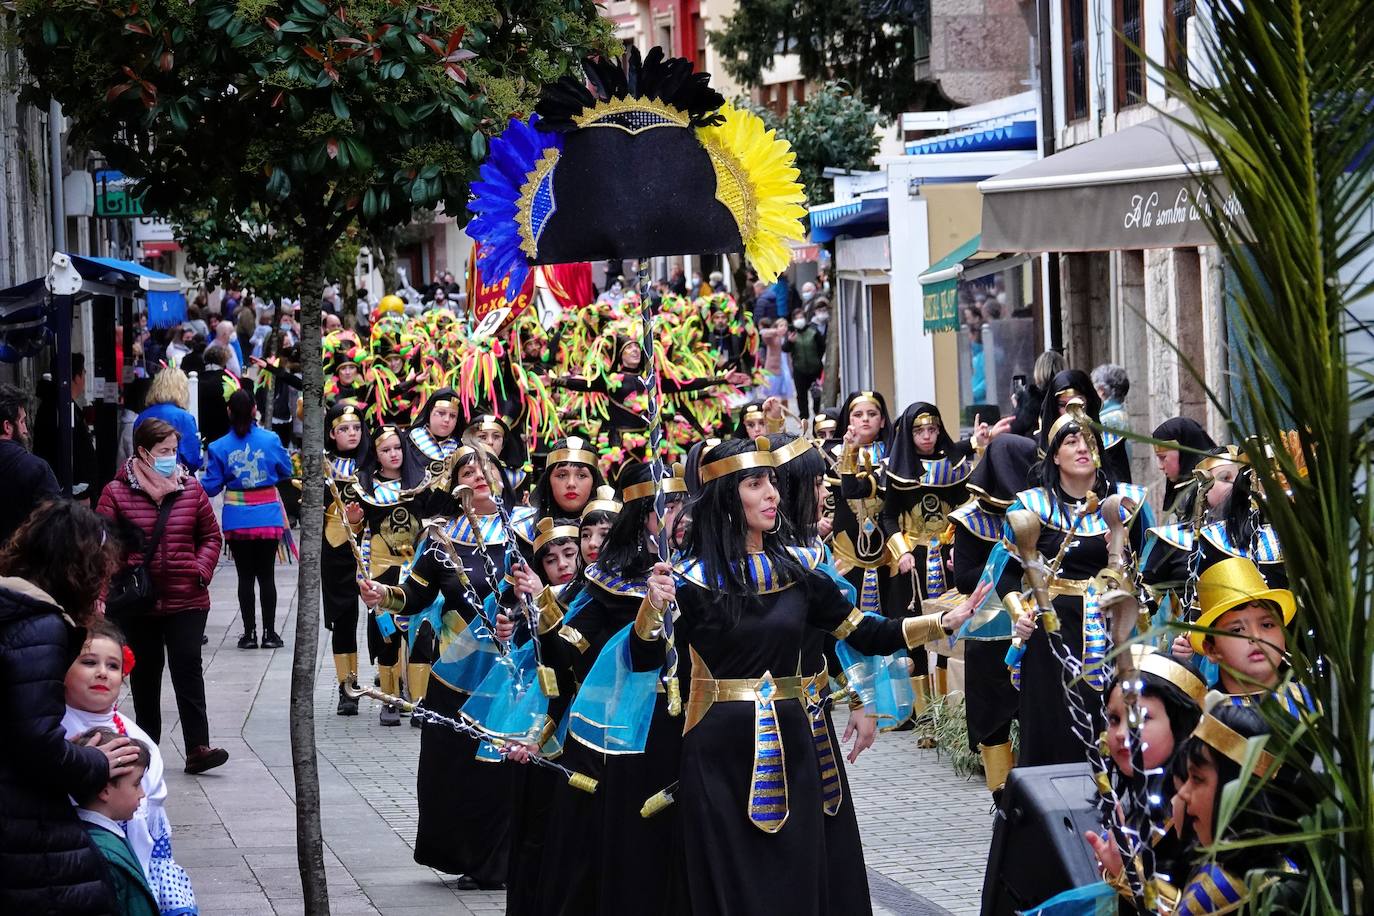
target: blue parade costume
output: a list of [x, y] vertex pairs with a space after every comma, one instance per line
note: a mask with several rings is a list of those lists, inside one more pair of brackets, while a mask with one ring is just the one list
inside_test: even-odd
[[[423, 728], [417, 774], [418, 820], [415, 849], [415, 861], [441, 871], [466, 876], [489, 886], [506, 881], [509, 858], [511, 802], [515, 773], [513, 767], [492, 764], [490, 757], [479, 759], [479, 742], [474, 737], [441, 727]], [[496, 665], [494, 643], [475, 607], [471, 607], [453, 561], [460, 562], [478, 599], [484, 601], [494, 590], [478, 551], [485, 552], [500, 573], [505, 573], [504, 531], [497, 515], [478, 517], [480, 531], [475, 534], [465, 518], [453, 519], [442, 528], [452, 545], [452, 554], [434, 538], [420, 544], [408, 577], [398, 586], [389, 587], [379, 611], [395, 613], [417, 608], [428, 613], [437, 602], [442, 610], [438, 650], [425, 699], [425, 707], [442, 716], [458, 717], [466, 699]]]
[[[1105, 650], [1104, 618], [1097, 606], [1097, 594], [1093, 579], [1108, 563], [1108, 527], [1099, 507], [1095, 512], [1082, 511], [1063, 491], [1052, 495], [1042, 487], [1021, 491], [1007, 513], [1029, 509], [1041, 522], [1036, 549], [1042, 558], [1056, 558], [1066, 537], [1071, 539], [1051, 587], [1052, 604], [1060, 623], [1059, 635], [1068, 653], [1085, 663], [1085, 678], [1076, 688], [1095, 721], [1101, 718], [1102, 663]], [[1037, 625], [1028, 641], [1020, 665], [1020, 751], [1017, 766], [1034, 766], [1081, 761], [1084, 748], [1075, 734], [1064, 698], [1064, 669], [1053, 653], [1044, 625]], [[1131, 548], [1138, 550], [1152, 517], [1144, 488], [1122, 483], [1114, 491], [1135, 503], [1135, 509], [1123, 521], [1127, 524]], [[1009, 522], [1003, 537], [1015, 541]], [[1101, 731], [1100, 721], [1093, 729], [1094, 736]]]

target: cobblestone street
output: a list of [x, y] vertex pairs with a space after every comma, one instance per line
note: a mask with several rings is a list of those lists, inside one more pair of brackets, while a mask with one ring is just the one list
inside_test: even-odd
[[[166, 757], [176, 856], [192, 875], [202, 912], [216, 916], [303, 912], [295, 861], [295, 833], [287, 703], [294, 629], [295, 567], [279, 566], [276, 573], [283, 612], [278, 627], [288, 644], [284, 650], [239, 651], [234, 645], [240, 634], [232, 568], [222, 564], [214, 583], [205, 662], [212, 740], [231, 752], [228, 765], [198, 778], [181, 773], [184, 749], [169, 684], [164, 689], [164, 753]], [[365, 699], [360, 717], [335, 717], [336, 686], [325, 633], [317, 672], [315, 706], [326, 857], [332, 912], [342, 914], [496, 914], [504, 911], [504, 894], [456, 891], [449, 877], [415, 864], [411, 858], [416, 822], [413, 773], [421, 734], [413, 728], [383, 729], [377, 725], [375, 703]], [[902, 916], [910, 914], [976, 913], [990, 831], [989, 800], [980, 780], [958, 777], [933, 751], [917, 750], [912, 732], [883, 735], [849, 772], [865, 846], [875, 913]]]

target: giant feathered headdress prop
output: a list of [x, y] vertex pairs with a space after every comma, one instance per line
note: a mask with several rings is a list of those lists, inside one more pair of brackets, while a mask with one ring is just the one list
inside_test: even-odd
[[507, 292], [519, 290], [531, 265], [682, 254], [744, 251], [762, 279], [769, 283], [791, 261], [787, 240], [802, 240], [803, 193], [791, 148], [752, 113], [731, 107], [687, 59], [665, 58], [661, 48], [653, 48], [642, 61], [634, 48], [621, 60], [584, 61], [587, 83], [568, 76], [545, 88], [529, 121], [514, 120], [492, 144], [468, 209], [475, 215], [466, 232], [479, 241], [483, 271], [490, 276], [508, 275]]

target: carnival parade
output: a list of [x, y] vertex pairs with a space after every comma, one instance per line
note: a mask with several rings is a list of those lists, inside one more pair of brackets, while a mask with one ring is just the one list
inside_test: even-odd
[[[885, 916], [908, 913], [1068, 916], [1369, 912], [1372, 684], [1369, 346], [1368, 60], [1359, 87], [1312, 63], [1309, 135], [1288, 115], [1246, 132], [1307, 85], [1277, 62], [1312, 53], [1247, 3], [1165, 14], [1166, 72], [1147, 88], [1144, 51], [1117, 39], [1111, 117], [1088, 94], [1086, 5], [1034, 11], [1057, 86], [960, 103], [955, 37], [926, 48], [921, 93], [884, 97], [864, 66], [814, 68], [856, 36], [854, 20], [829, 18], [833, 42], [742, 0], [705, 25], [706, 4], [643, 4], [661, 42], [644, 50], [639, 19], [579, 1], [489, 14], [447, 4], [208, 3], [203, 9], [91, 10], [90, 61], [127, 39], [149, 53], [112, 86], [74, 63], [85, 26], [18, 3], [4, 27], [52, 98], [52, 199], [63, 201], [43, 276], [0, 293], [0, 713], [15, 752], [0, 768], [0, 912], [45, 914], [504, 913], [510, 916]], [[310, 148], [278, 125], [243, 143], [255, 160], [213, 159], [191, 136], [241, 103], [288, 119]], [[858, 4], [868, 71], [881, 40], [946, 33], [940, 5]], [[105, 144], [88, 226], [62, 144], [93, 137], [91, 88], [125, 127]], [[176, 203], [174, 178], [195, 172], [218, 202]], [[234, 70], [233, 92], [173, 85], [201, 71]], [[1262, 189], [1256, 172], [1284, 167], [1301, 206]], [[187, 246], [194, 299], [157, 266]], [[837, 153], [845, 97], [865, 154]], [[770, 83], [774, 56], [795, 58], [803, 78]], [[1356, 22], [1341, 0], [1323, 0], [1337, 29]], [[139, 135], [165, 115], [180, 141]], [[1330, 38], [1293, 10], [1298, 37]], [[149, 237], [164, 211], [177, 241]], [[178, 28], [205, 40], [190, 59]]]

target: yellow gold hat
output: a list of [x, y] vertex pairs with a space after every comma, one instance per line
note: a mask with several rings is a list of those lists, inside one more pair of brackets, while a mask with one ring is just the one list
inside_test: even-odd
[[[1198, 604], [1201, 610], [1194, 624], [1200, 627], [1210, 627], [1226, 612], [1254, 602], [1268, 601], [1278, 605], [1285, 626], [1291, 622], [1296, 612], [1295, 600], [1292, 591], [1270, 588], [1253, 561], [1242, 557], [1233, 557], [1218, 562], [1203, 572], [1197, 583]], [[1194, 631], [1188, 635], [1195, 651], [1202, 653], [1206, 633]]]

